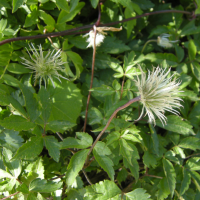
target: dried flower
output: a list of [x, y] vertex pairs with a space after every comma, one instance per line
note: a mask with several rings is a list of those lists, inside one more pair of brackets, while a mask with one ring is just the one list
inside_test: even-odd
[[158, 36], [157, 40], [157, 44], [162, 47], [167, 48], [173, 47], [172, 43], [174, 43], [178, 42], [178, 40], [172, 41], [171, 42], [168, 38], [171, 36], [168, 34], [163, 34], [160, 36]]
[[33, 70], [35, 74], [34, 79], [35, 77], [35, 84], [38, 79], [39, 79], [39, 84], [41, 88], [42, 79], [44, 81], [45, 87], [46, 89], [47, 79], [49, 78], [53, 85], [54, 88], [55, 86], [52, 77], [54, 77], [56, 78], [61, 82], [60, 78], [68, 79], [59, 74], [58, 71], [63, 71], [64, 73], [64, 69], [62, 65], [66, 62], [64, 62], [61, 59], [61, 53], [59, 49], [54, 55], [55, 49], [52, 51], [49, 50], [45, 57], [41, 44], [37, 47], [39, 47], [39, 53], [36, 49], [32, 43], [29, 46], [31, 50], [32, 54], [27, 50], [28, 53], [30, 57], [31, 61], [26, 59], [22, 57], [21, 60], [22, 58], [24, 62], [21, 62], [25, 65], [29, 67], [26, 67]]
[[[122, 27], [118, 28], [110, 27], [96, 27], [96, 31], [97, 31], [96, 35], [96, 39], [95, 42], [96, 46], [100, 46], [104, 39], [107, 34], [105, 31], [121, 31], [122, 29]], [[93, 30], [91, 30], [91, 31], [83, 36], [84, 37], [85, 37], [89, 36], [86, 41], [89, 43], [87, 47], [87, 48], [89, 47], [93, 47], [94, 49], [94, 35], [95, 35]]]
[[173, 113], [177, 115], [179, 112], [172, 108], [178, 108], [182, 106], [180, 102], [182, 99], [178, 97], [180, 81], [178, 83], [175, 78], [172, 81], [173, 75], [171, 77], [167, 78], [167, 77], [170, 72], [170, 68], [166, 73], [166, 69], [162, 69], [158, 67], [154, 68], [152, 72], [148, 71], [148, 77], [146, 77], [146, 75], [140, 67], [141, 73], [141, 80], [137, 75], [137, 80], [135, 80], [137, 86], [141, 97], [141, 101], [143, 105], [142, 111], [140, 116], [139, 118], [143, 115], [144, 111], [145, 108], [146, 112], [145, 116], [148, 115], [150, 123], [154, 123], [155, 126], [155, 115], [159, 118], [163, 125], [164, 127], [164, 122], [166, 125], [166, 116], [164, 115], [165, 111], [168, 111]]
[[[85, 37], [89, 36], [86, 41], [89, 43], [87, 47], [88, 48], [89, 47], [93, 47], [94, 49], [94, 35], [95, 35], [93, 30], [91, 30], [91, 31], [83, 36], [84, 37]], [[97, 32], [96, 35], [96, 41], [95, 39], [96, 46], [100, 46], [103, 41], [105, 37], [103, 34]]]

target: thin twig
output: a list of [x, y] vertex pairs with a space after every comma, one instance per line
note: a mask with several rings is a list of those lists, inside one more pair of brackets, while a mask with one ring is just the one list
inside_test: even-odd
[[[81, 30], [88, 29], [92, 28], [94, 24], [90, 25], [86, 25], [84, 26], [71, 29], [59, 32], [56, 32], [39, 35], [29, 36], [19, 37], [7, 39], [0, 42], [0, 46], [4, 44], [9, 43], [14, 41], [25, 40], [35, 39], [51, 37], [56, 37], [68, 35], [81, 34], [81, 33], [77, 31]], [[144, 13], [146, 14], [139, 15], [135, 17], [128, 18], [120, 21], [118, 21], [102, 24], [99, 25], [100, 27], [107, 26], [115, 25], [121, 23], [122, 23], [136, 19], [152, 15], [168, 13], [180, 13], [190, 15], [194, 14], [192, 12], [176, 10], [164, 10], [162, 11], [157, 11], [149, 13]]]
[[91, 186], [92, 184], [92, 183], [87, 175], [87, 174], [83, 168], [82, 171], [87, 181]]
[[13, 196], [19, 194], [17, 193], [21, 193], [19, 191], [15, 193], [1, 199], [0, 200], [4, 200], [9, 198]]
[[96, 27], [94, 24], [94, 42], [93, 53], [92, 62], [91, 77], [90, 87], [88, 96], [87, 100], [87, 104], [86, 109], [85, 118], [83, 132], [87, 131], [86, 130], [87, 120], [89, 105], [91, 95], [91, 91], [90, 90], [92, 89], [94, 74], [95, 57], [96, 53], [96, 36], [97, 30], [96, 32]]
[[56, 132], [56, 133], [63, 142], [63, 138], [60, 133]]
[[125, 104], [117, 108], [113, 113], [109, 119], [106, 125], [102, 131], [100, 133], [91, 147], [89, 152], [87, 156], [86, 163], [85, 161], [86, 165], [86, 167], [89, 159], [89, 156], [93, 149], [96, 144], [99, 140], [110, 124], [112, 120], [119, 111], [124, 109], [133, 103], [141, 100], [141, 97], [139, 96], [137, 97], [136, 97], [133, 99], [132, 99]]

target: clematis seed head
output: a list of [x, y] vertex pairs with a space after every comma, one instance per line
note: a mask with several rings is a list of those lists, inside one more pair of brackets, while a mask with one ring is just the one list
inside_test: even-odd
[[155, 115], [159, 118], [163, 125], [166, 124], [167, 117], [164, 115], [165, 111], [168, 111], [177, 115], [180, 113], [174, 108], [178, 109], [182, 106], [179, 102], [183, 100], [182, 99], [178, 97], [180, 81], [173, 79], [173, 75], [168, 78], [168, 74], [169, 74], [171, 69], [165, 70], [167, 69], [162, 69], [158, 67], [157, 68], [153, 68], [152, 72], [148, 71], [148, 77], [143, 71], [141, 67], [140, 68], [141, 73], [141, 77], [140, 79], [137, 75], [137, 80], [135, 80], [136, 85], [138, 88], [141, 99], [141, 102], [143, 105], [142, 111], [140, 117], [143, 116], [144, 111], [146, 111], [145, 117], [147, 115], [148, 115], [149, 121], [150, 123], [154, 123], [154, 126], [156, 124], [155, 119]]

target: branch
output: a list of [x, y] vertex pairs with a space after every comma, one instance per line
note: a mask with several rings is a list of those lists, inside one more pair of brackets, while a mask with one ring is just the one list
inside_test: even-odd
[[106, 125], [102, 131], [100, 133], [91, 147], [89, 152], [85, 163], [86, 163], [85, 165], [87, 166], [87, 161], [88, 163], [89, 156], [93, 149], [96, 144], [99, 140], [110, 124], [112, 120], [119, 111], [124, 109], [133, 103], [141, 100], [141, 97], [139, 96], [137, 97], [136, 97], [133, 99], [132, 99], [125, 104], [120, 107], [117, 108], [113, 113], [109, 119]]
[[[41, 35], [28, 36], [12, 38], [4, 40], [0, 42], [0, 46], [4, 44], [9, 43], [14, 41], [25, 40], [35, 39], [51, 37], [57, 37], [67, 35], [81, 34], [83, 32], [78, 32], [79, 30], [90, 29], [96, 24], [91, 24], [93, 25], [86, 25], [84, 26], [71, 29], [59, 32], [54, 32]], [[157, 11], [149, 13], [144, 13], [146, 14], [139, 15], [135, 17], [128, 18], [120, 21], [112, 22], [104, 24], [100, 24], [99, 26], [101, 27], [106, 26], [116, 25], [117, 24], [122, 23], [136, 19], [152, 15], [168, 13], [180, 13], [190, 15], [192, 16], [193, 14], [193, 12], [184, 11], [176, 10], [165, 10], [161, 11]]]
[[0, 200], [4, 200], [9, 198], [13, 196], [19, 194], [17, 193], [21, 193], [19, 191], [15, 193], [1, 199]]

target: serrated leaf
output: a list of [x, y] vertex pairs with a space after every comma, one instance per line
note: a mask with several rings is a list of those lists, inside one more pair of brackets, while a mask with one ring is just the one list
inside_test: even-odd
[[178, 146], [183, 148], [195, 150], [194, 151], [197, 149], [200, 149], [200, 140], [199, 138], [191, 137], [185, 137], [187, 138], [183, 138], [180, 142]]
[[184, 136], [191, 135], [195, 135], [191, 125], [190, 126], [189, 122], [183, 121], [181, 117], [173, 115], [169, 115], [171, 116], [167, 116], [167, 124], [163, 126], [161, 122], [159, 121], [161, 120], [156, 120], [156, 125], [167, 130], [178, 133], [182, 135], [186, 135]]
[[55, 26], [55, 21], [53, 17], [42, 10], [39, 10], [39, 16], [44, 22], [47, 26], [46, 27], [47, 30], [51, 32], [51, 30], [52, 32]]
[[190, 182], [191, 184], [191, 177], [189, 172], [184, 168], [183, 169], [182, 173], [183, 171], [183, 178], [181, 184], [181, 186], [179, 194], [182, 196], [189, 188]]
[[166, 158], [171, 161], [176, 162], [174, 163], [180, 164], [179, 160], [180, 159], [176, 158], [176, 154], [172, 151], [167, 151], [165, 154], [165, 158]]
[[47, 137], [43, 137], [45, 145], [48, 151], [50, 156], [57, 162], [59, 161], [60, 153], [60, 145], [57, 140], [54, 136], [45, 136]]
[[200, 121], [199, 108], [200, 110], [200, 101], [198, 101], [194, 103], [194, 105], [191, 110], [189, 114], [188, 119], [191, 123], [193, 125], [197, 128], [198, 128]]
[[135, 177], [136, 181], [138, 181], [139, 177], [139, 169], [140, 171], [139, 165], [137, 161], [133, 156], [131, 159], [131, 161], [128, 161], [124, 156], [123, 160], [124, 164], [125, 167], [130, 169], [132, 175]]
[[196, 186], [198, 191], [200, 192], [200, 177], [199, 173], [198, 173], [194, 171], [190, 171], [190, 174], [192, 178], [194, 183]]
[[108, 174], [108, 175], [113, 182], [114, 180], [114, 175], [115, 173], [113, 167], [114, 165], [112, 161], [107, 155], [110, 155], [111, 153], [110, 149], [107, 147], [105, 143], [98, 141], [100, 142], [97, 142], [93, 150], [93, 153], [95, 158], [98, 163]]
[[102, 114], [97, 108], [93, 107], [88, 111], [88, 118], [89, 122], [87, 122], [91, 125], [97, 124], [101, 124], [101, 122], [103, 119], [103, 115]]
[[41, 137], [31, 137], [31, 140], [21, 146], [17, 151], [17, 152], [13, 158], [14, 159], [32, 159], [39, 155], [41, 152], [43, 148], [43, 138]]
[[24, 183], [23, 183], [17, 187], [17, 191], [21, 192], [25, 194], [29, 194], [29, 190], [26, 184]]
[[132, 154], [134, 153], [133, 150], [128, 144], [125, 139], [121, 138], [119, 141], [120, 149], [120, 154], [124, 157], [126, 158], [130, 165], [132, 165]]
[[106, 143], [107, 147], [109, 144], [113, 144], [112, 143], [120, 138], [120, 133], [115, 131], [116, 132], [111, 132], [106, 138], [107, 142]]
[[145, 151], [143, 157], [143, 161], [146, 166], [150, 168], [151, 165], [154, 169], [156, 167], [157, 161], [156, 156], [149, 152], [150, 151]]
[[150, 200], [151, 195], [150, 195], [147, 193], [145, 192], [147, 191], [141, 188], [138, 188], [132, 191], [133, 192], [125, 193], [125, 195], [131, 200], [145, 200], [149, 199]]
[[176, 182], [176, 174], [173, 166], [172, 163], [164, 158], [163, 157], [162, 163], [163, 161], [163, 167], [164, 171], [167, 181], [168, 185], [170, 189], [171, 195], [172, 198], [174, 193]]
[[186, 165], [185, 166], [187, 169], [195, 171], [200, 170], [200, 158], [196, 157], [194, 157], [189, 159], [188, 158]]
[[111, 95], [115, 93], [115, 91], [112, 87], [105, 85], [100, 86], [102, 87], [96, 87], [89, 90], [96, 93], [99, 95], [104, 96]]
[[[79, 151], [73, 155], [71, 159], [70, 160], [69, 164], [67, 168], [66, 177], [66, 182], [68, 186], [70, 186], [74, 183], [75, 179], [79, 172], [82, 168], [84, 164], [87, 157], [87, 155], [89, 151], [89, 149], [86, 149]], [[78, 166], [77, 164], [78, 162]]]
[[162, 178], [164, 179], [161, 179], [158, 185], [159, 190], [158, 191], [158, 198], [159, 200], [163, 200], [167, 198], [170, 193], [170, 190], [168, 185], [167, 178], [165, 177]]
[[29, 191], [44, 193], [50, 193], [55, 191], [61, 187], [62, 186], [62, 182], [56, 183], [58, 182], [49, 181], [42, 179], [44, 180], [37, 178], [39, 179], [35, 179], [30, 183], [29, 187]]
[[72, 137], [68, 137], [61, 142], [61, 147], [60, 149], [70, 148], [74, 148], [83, 149], [88, 147], [92, 145], [93, 139], [88, 133], [81, 132], [77, 132], [76, 135], [77, 135], [77, 139]]
[[90, 186], [86, 187], [86, 193], [84, 195], [84, 200], [107, 200], [112, 198], [116, 196], [117, 195], [121, 194], [121, 190], [118, 187], [113, 181], [105, 180], [104, 181], [100, 181], [100, 182]]
[[30, 12], [26, 17], [24, 27], [29, 27], [33, 25], [38, 23], [38, 15], [39, 17], [38, 6], [36, 5], [32, 5], [30, 6], [31, 10], [31, 14]]
[[12, 129], [16, 131], [29, 130], [33, 128], [34, 128], [35, 124], [33, 122], [27, 121], [28, 120], [20, 116], [16, 115], [11, 115], [11, 116], [4, 119], [5, 120], [0, 120], [0, 125], [8, 129]]

